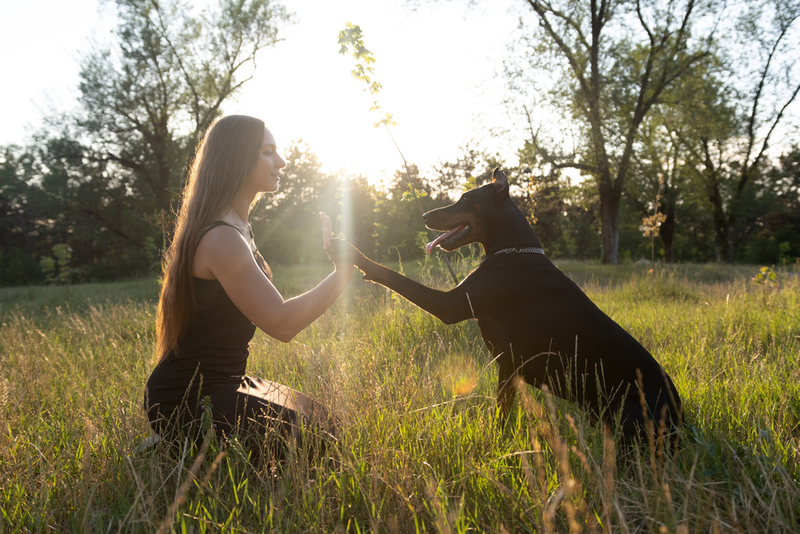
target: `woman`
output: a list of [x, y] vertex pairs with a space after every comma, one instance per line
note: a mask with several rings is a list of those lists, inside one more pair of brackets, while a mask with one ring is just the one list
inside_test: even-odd
[[[261, 120], [245, 116], [225, 116], [210, 126], [199, 146], [184, 192], [172, 244], [168, 252], [157, 317], [158, 350], [160, 358], [147, 383], [144, 402], [152, 428], [167, 440], [186, 435], [201, 439], [201, 420], [208, 411], [217, 435], [223, 439], [234, 433], [249, 440], [251, 445], [279, 436], [281, 442], [296, 436], [298, 427], [309, 423], [330, 433], [334, 430], [332, 419], [318, 403], [288, 387], [245, 375], [249, 342], [257, 328], [286, 343], [333, 305], [352, 277], [354, 266], [335, 263], [335, 271], [312, 290], [285, 301], [271, 282], [271, 271], [255, 246], [247, 215], [255, 200], [262, 194], [277, 191], [285, 162], [278, 154], [274, 137]], [[330, 247], [330, 221], [322, 212], [323, 246]], [[280, 455], [284, 447], [274, 446], [270, 453]]]

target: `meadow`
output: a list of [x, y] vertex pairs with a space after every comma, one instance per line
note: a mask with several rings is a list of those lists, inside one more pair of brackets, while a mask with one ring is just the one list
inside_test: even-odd
[[[356, 279], [334, 308], [287, 345], [258, 333], [252, 342], [249, 374], [281, 382], [312, 395], [335, 410], [343, 421], [339, 440], [326, 457], [311, 457], [297, 449], [280, 469], [254, 466], [235, 439], [223, 447], [214, 440], [200, 450], [187, 446], [176, 452], [160, 445], [137, 451], [151, 432], [141, 406], [144, 383], [153, 365], [156, 279], [107, 284], [0, 289], [0, 532], [442, 532], [797, 532], [800, 528], [800, 276], [800, 265], [775, 268], [776, 279], [755, 284], [756, 266], [626, 264], [618, 267], [564, 262], [558, 264], [606, 312], [645, 345], [670, 373], [684, 401], [686, 425], [678, 447], [671, 449], [656, 441], [627, 449], [574, 406], [524, 385], [506, 428], [497, 427], [495, 405], [496, 371], [473, 320], [449, 327], [384, 289]], [[275, 281], [286, 297], [310, 288], [330, 267], [275, 268]], [[444, 288], [450, 284], [436, 260], [402, 267], [425, 283]], [[462, 276], [475, 266], [470, 259], [455, 262]]]

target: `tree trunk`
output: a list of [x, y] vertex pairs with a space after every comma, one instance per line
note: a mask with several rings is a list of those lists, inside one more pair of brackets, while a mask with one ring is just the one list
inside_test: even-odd
[[716, 261], [719, 263], [723, 263], [727, 257], [728, 231], [728, 227], [724, 216], [724, 212], [721, 205], [713, 205], [713, 214], [715, 234], [715, 251]]
[[725, 229], [724, 237], [726, 240], [726, 260], [729, 264], [733, 264], [736, 245], [736, 225], [735, 216], [732, 212], [728, 219], [728, 222]]
[[621, 195], [619, 191], [601, 183], [599, 188], [600, 192], [600, 204], [602, 247], [602, 264], [608, 264], [617, 265], [619, 258], [619, 220]]
[[705, 178], [706, 191], [708, 199], [712, 207], [715, 235], [715, 252], [716, 260], [719, 264], [725, 261], [728, 241], [727, 237], [728, 227], [720, 189], [720, 185], [721, 179], [717, 168], [711, 156], [710, 144], [707, 139], [702, 139], [704, 162], [703, 160], [704, 169], [702, 173]]

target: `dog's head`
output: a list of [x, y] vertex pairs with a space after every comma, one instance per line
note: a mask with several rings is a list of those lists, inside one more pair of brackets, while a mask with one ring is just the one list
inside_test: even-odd
[[476, 242], [486, 243], [487, 231], [487, 225], [491, 223], [501, 211], [509, 198], [509, 187], [507, 177], [499, 168], [494, 169], [492, 182], [481, 187], [465, 192], [458, 201], [453, 204], [427, 212], [423, 216], [427, 227], [434, 230], [446, 232], [425, 247], [429, 254], [437, 246], [447, 251], [453, 251], [465, 245]]

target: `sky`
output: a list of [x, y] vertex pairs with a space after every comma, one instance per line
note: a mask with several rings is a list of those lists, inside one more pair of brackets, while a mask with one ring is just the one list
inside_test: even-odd
[[[365, 44], [376, 58], [374, 79], [383, 85], [378, 103], [398, 121], [392, 132], [406, 159], [424, 170], [440, 162], [457, 158], [460, 147], [477, 139], [480, 147], [499, 153], [511, 163], [524, 133], [511, 122], [503, 98], [502, 68], [506, 48], [518, 23], [513, 0], [491, 0], [469, 8], [467, 1], [424, 1], [416, 8], [402, 0], [286, 0], [282, 3], [295, 14], [295, 24], [281, 26], [281, 42], [260, 52], [253, 80], [248, 81], [236, 98], [223, 104], [224, 113], [243, 113], [263, 118], [282, 147], [301, 139], [318, 155], [327, 172], [365, 174], [374, 182], [390, 178], [403, 162], [385, 130], [372, 127], [379, 118], [369, 109], [372, 102], [359, 83], [351, 77], [352, 57], [338, 55], [337, 35], [349, 21], [361, 27]], [[111, 5], [93, 0], [31, 0], [7, 3], [0, 24], [0, 57], [7, 77], [0, 87], [0, 96], [7, 106], [0, 124], [0, 145], [25, 143], [29, 134], [42, 126], [45, 115], [74, 108], [78, 93], [78, 65], [81, 55], [90, 49], [90, 42], [108, 40], [113, 23]], [[487, 135], [489, 129], [507, 129], [507, 135]]]

